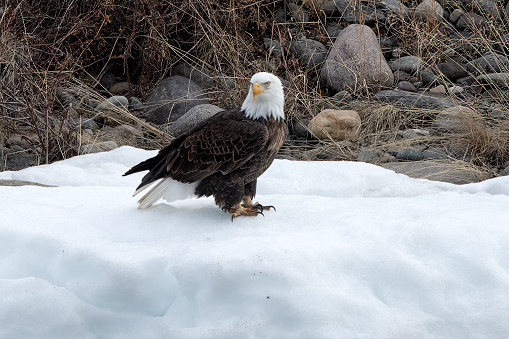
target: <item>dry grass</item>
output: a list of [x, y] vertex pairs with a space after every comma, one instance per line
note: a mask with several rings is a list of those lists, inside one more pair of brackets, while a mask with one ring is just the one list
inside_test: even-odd
[[[31, 141], [33, 152], [41, 154], [45, 163], [77, 155], [83, 140], [82, 131], [69, 128], [71, 119], [96, 117], [98, 113], [88, 106], [87, 100], [102, 101], [105, 94], [94, 89], [84, 78], [97, 80], [112, 68], [130, 84], [130, 94], [145, 99], [157, 80], [171, 74], [172, 67], [181, 62], [206, 70], [217, 82], [208, 92], [213, 102], [225, 108], [237, 106], [243, 101], [249, 78], [257, 71], [270, 71], [285, 79], [286, 111], [289, 124], [313, 117], [323, 109], [334, 105], [326, 88], [322, 86], [315, 70], [302, 68], [288, 50], [289, 42], [306, 36], [330, 45], [336, 39], [327, 35], [326, 27], [332, 20], [320, 12], [320, 0], [302, 0], [302, 6], [310, 15], [307, 21], [291, 18], [287, 2], [270, 0], [251, 1], [243, 0], [226, 2], [186, 0], [147, 0], [65, 1], [3, 0], [4, 11], [0, 19], [0, 128], [4, 138], [13, 133], [24, 135]], [[423, 59], [425, 68], [432, 70], [446, 83], [445, 76], [437, 70], [436, 64], [451, 58], [463, 63], [481, 56], [487, 51], [495, 52], [494, 45], [509, 29], [506, 21], [489, 21], [484, 25], [472, 27], [469, 38], [462, 38], [454, 29], [434, 20], [423, 21], [411, 16], [407, 18], [389, 15], [385, 26], [377, 25], [373, 28], [379, 36], [393, 36], [399, 43], [402, 55], [416, 55]], [[437, 112], [417, 109], [410, 110], [373, 102], [370, 92], [354, 94], [356, 101], [346, 108], [358, 110], [362, 120], [361, 135], [349, 144], [326, 141], [311, 146], [294, 143], [290, 146], [305, 159], [327, 158], [334, 159], [353, 159], [355, 152], [365, 148], [380, 148], [386, 150], [407, 143], [424, 147], [421, 140], [403, 141], [396, 138], [401, 131], [410, 128], [427, 128]], [[466, 124], [465, 134], [448, 136], [434, 136], [426, 142], [462, 149], [476, 165], [499, 166], [509, 159], [507, 113], [497, 120], [490, 119], [490, 110], [498, 104], [505, 111], [507, 89], [492, 84], [490, 94], [468, 93], [453, 100], [462, 105], [475, 108], [485, 120], [482, 124]], [[136, 125], [142, 129], [146, 138], [163, 145], [169, 137], [164, 131], [123, 109], [116, 108], [106, 114], [117, 123]], [[67, 87], [80, 101], [71, 106], [60, 104], [55, 96], [57, 87]], [[282, 46], [282, 58], [273, 58], [263, 45], [263, 37], [279, 41]], [[276, 22], [275, 12], [279, 9], [287, 10], [286, 22]], [[225, 79], [233, 79], [236, 85], [233, 89], [226, 86]], [[469, 73], [474, 76], [487, 72], [482, 68]], [[356, 0], [351, 5], [374, 5]], [[412, 9], [419, 1], [405, 1]]]

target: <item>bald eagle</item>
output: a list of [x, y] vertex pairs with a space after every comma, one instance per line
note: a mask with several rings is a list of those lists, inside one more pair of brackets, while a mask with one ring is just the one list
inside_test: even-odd
[[232, 219], [241, 216], [255, 216], [272, 207], [253, 202], [256, 192], [257, 178], [269, 168], [286, 137], [288, 130], [284, 118], [284, 94], [281, 82], [274, 74], [262, 72], [253, 76], [248, 94], [240, 108], [220, 112], [198, 124], [192, 130], [177, 137], [167, 146], [159, 151], [156, 156], [140, 163], [129, 170], [124, 175], [150, 170], [143, 178], [134, 195], [138, 194], [151, 187], [138, 201], [140, 209], [148, 208], [161, 198], [169, 202], [193, 197], [213, 196], [217, 205], [232, 215]]

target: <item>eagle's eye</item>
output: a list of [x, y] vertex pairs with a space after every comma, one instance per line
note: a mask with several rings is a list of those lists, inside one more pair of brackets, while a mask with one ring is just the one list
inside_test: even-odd
[[266, 87], [269, 87], [270, 83], [270, 81], [268, 81], [262, 84]]

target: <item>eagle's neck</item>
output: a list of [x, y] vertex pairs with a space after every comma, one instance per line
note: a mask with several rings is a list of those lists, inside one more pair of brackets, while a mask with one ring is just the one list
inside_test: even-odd
[[245, 100], [241, 108], [247, 118], [255, 119], [264, 118], [266, 121], [270, 116], [277, 121], [280, 120], [284, 120], [284, 99], [282, 98], [267, 97], [265, 98], [258, 96], [256, 100], [254, 100], [252, 95], [248, 95]]

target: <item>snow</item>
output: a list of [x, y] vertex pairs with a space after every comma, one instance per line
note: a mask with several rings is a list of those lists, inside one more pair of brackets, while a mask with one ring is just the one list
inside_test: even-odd
[[351, 162], [296, 162], [277, 160], [259, 179], [257, 201], [278, 208], [255, 218], [238, 218], [232, 223], [229, 216], [216, 207], [211, 198], [186, 200], [169, 204], [162, 202], [146, 210], [138, 210], [135, 198], [131, 197], [143, 174], [120, 176], [131, 166], [156, 153], [122, 146], [110, 152], [86, 155], [51, 164], [0, 174], [0, 178], [33, 181], [59, 187], [0, 187], [0, 292], [0, 338], [409, 338], [500, 338], [509, 336], [509, 177], [502, 177], [464, 186], [413, 179], [373, 165]]

